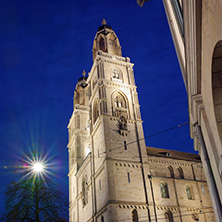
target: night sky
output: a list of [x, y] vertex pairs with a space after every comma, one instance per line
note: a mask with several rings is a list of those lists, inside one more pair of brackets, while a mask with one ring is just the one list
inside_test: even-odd
[[[52, 177], [59, 185], [68, 199], [68, 154], [67, 147], [68, 139], [67, 126], [73, 110], [73, 95], [76, 83], [83, 70], [90, 71], [92, 64], [92, 42], [103, 18], [107, 19], [107, 24], [112, 26], [120, 41], [123, 57], [129, 57], [134, 65], [135, 77], [138, 90], [145, 137], [188, 121], [187, 96], [168, 25], [163, 5], [162, 0], [153, 0], [145, 3], [143, 8], [139, 7], [135, 0], [111, 0], [107, 1], [101, 0], [64, 0], [0, 0], [0, 147], [1, 151], [0, 158], [0, 213], [4, 210], [3, 206], [4, 192], [6, 185], [19, 179], [20, 175], [17, 170], [25, 153], [35, 151], [47, 156], [53, 164]], [[194, 152], [189, 133], [189, 126], [187, 125], [147, 139], [146, 146], [158, 147], [190, 152]]]

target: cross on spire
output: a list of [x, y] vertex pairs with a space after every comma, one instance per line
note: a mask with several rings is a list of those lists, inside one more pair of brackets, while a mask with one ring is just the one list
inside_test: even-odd
[[86, 73], [84, 69], [82, 73], [83, 77], [87, 76], [86, 75]]

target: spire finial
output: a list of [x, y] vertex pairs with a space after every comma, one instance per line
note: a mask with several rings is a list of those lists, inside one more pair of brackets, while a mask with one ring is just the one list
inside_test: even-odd
[[107, 23], [107, 22], [103, 17], [102, 24], [102, 25], [106, 25]]
[[83, 77], [87, 76], [86, 75], [86, 73], [84, 69], [82, 73]]

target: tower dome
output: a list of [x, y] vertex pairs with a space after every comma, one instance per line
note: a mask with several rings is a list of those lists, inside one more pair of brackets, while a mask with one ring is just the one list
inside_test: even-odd
[[110, 25], [107, 25], [107, 23], [105, 19], [103, 19], [102, 23], [103, 24], [99, 27], [93, 42], [93, 62], [95, 59], [96, 55], [98, 51], [101, 51], [114, 55], [122, 56], [121, 46], [120, 45], [119, 40], [117, 36]]
[[86, 96], [87, 89], [87, 85], [88, 85], [86, 81], [87, 79], [85, 70], [83, 70], [82, 77], [80, 77], [76, 85], [76, 87], [74, 93], [74, 105], [85, 105], [83, 106], [87, 105], [88, 99], [87, 94]]

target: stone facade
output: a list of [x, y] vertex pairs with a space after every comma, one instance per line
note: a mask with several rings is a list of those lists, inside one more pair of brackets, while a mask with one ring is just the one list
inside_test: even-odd
[[134, 79], [133, 65], [128, 57], [122, 57], [121, 48], [118, 38], [112, 28], [103, 21], [103, 25], [98, 28], [93, 44], [93, 56], [94, 62], [87, 78], [84, 71], [77, 84], [74, 95], [74, 110], [68, 126], [69, 134], [68, 148], [69, 152], [69, 185], [70, 201], [69, 206], [70, 222], [103, 221], [164, 221], [215, 221], [214, 215], [209, 196], [209, 192], [198, 155], [169, 150], [146, 147], [144, 137], [137, 91]]
[[217, 221], [222, 222], [222, 31], [221, 22], [222, 0], [216, 0], [206, 1], [198, 0], [163, 0], [169, 24], [177, 53], [178, 58], [186, 87], [188, 96], [190, 120], [190, 130], [191, 136], [194, 140], [194, 147], [200, 154], [210, 191], [213, 205], [215, 210]]

